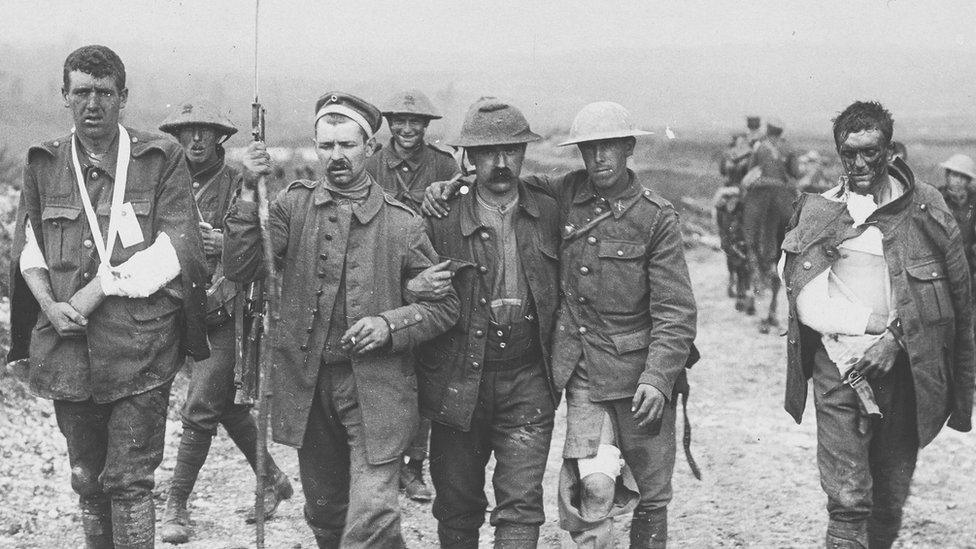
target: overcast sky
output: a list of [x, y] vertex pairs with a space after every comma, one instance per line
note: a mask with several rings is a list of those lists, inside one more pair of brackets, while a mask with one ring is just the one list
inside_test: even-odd
[[[624, 101], [641, 119], [653, 124], [737, 126], [746, 112], [778, 114], [790, 123], [820, 131], [825, 121], [854, 98], [878, 98], [904, 116], [957, 118], [965, 130], [976, 117], [976, 1], [952, 0], [726, 0], [616, 1], [494, 0], [482, 2], [451, 0], [378, 1], [262, 0], [259, 50], [263, 95], [280, 100], [274, 111], [304, 116], [313, 97], [334, 86], [346, 86], [376, 101], [400, 87], [420, 87], [435, 95], [448, 86], [457, 86], [457, 101], [446, 109], [445, 127], [455, 124], [470, 101], [485, 93], [515, 99], [539, 125], [567, 124], [572, 115], [585, 102], [603, 99]], [[209, 94], [215, 78], [229, 91], [227, 99], [245, 111], [254, 54], [254, 0], [46, 0], [0, 0], [0, 15], [5, 24], [0, 43], [16, 47], [19, 58], [35, 61], [30, 70], [45, 78], [43, 85], [53, 89], [63, 56], [80, 45], [97, 42], [115, 48], [130, 69], [135, 104], [146, 106], [147, 87], [157, 86], [168, 101], [197, 89]], [[44, 48], [47, 57], [29, 56], [33, 47]], [[57, 103], [56, 88], [40, 94]]]
[[[313, 1], [265, 0], [261, 2], [261, 54], [286, 68], [302, 66], [302, 59], [330, 57], [397, 58], [404, 52], [427, 51], [430, 57], [410, 60], [418, 67], [439, 68], [472, 59], [489, 68], [506, 63], [505, 54], [670, 46], [688, 47], [733, 44], [811, 44], [827, 42], [852, 49], [874, 49], [889, 46], [932, 49], [964, 49], [976, 52], [976, 3], [969, 1], [844, 0], [816, 1], [775, 0], [771, 1], [555, 1], [493, 0], [485, 3], [452, 0], [392, 1]], [[153, 54], [179, 59], [191, 65], [207, 63], [248, 65], [252, 52], [253, 0], [164, 1], [160, 0], [47, 0], [3, 0], [0, 10], [6, 23], [0, 41], [24, 45], [72, 43], [149, 44]]]

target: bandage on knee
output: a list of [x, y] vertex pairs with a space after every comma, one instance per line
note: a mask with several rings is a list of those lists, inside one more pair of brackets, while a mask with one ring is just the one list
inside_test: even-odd
[[580, 480], [586, 478], [589, 474], [602, 473], [613, 479], [620, 475], [624, 463], [622, 459], [620, 450], [615, 446], [608, 444], [600, 444], [597, 453], [594, 457], [577, 459]]

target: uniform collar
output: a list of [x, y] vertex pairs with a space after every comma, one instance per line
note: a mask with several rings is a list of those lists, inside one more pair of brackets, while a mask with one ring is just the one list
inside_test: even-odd
[[[383, 188], [374, 181], [371, 175], [366, 174], [370, 181], [370, 190], [365, 202], [353, 208], [353, 213], [360, 223], [365, 225], [371, 221], [379, 211], [384, 201], [383, 192]], [[326, 187], [323, 181], [318, 181], [313, 192], [313, 203], [317, 206], [324, 205], [335, 201], [333, 195]]]
[[[635, 173], [629, 169], [627, 170], [629, 180], [628, 185], [620, 194], [612, 200], [610, 208], [615, 219], [619, 219], [640, 196], [643, 188], [638, 184]], [[574, 204], [583, 204], [602, 197], [596, 191], [588, 176], [585, 183], [579, 187], [572, 200]]]
[[427, 147], [426, 142], [421, 142], [417, 149], [406, 157], [402, 157], [396, 150], [394, 144], [394, 139], [391, 138], [388, 145], [381, 152], [384, 156], [385, 162], [389, 168], [394, 169], [406, 163], [411, 171], [416, 171], [422, 164], [426, 156], [426, 151]]
[[[477, 201], [476, 190], [473, 185], [468, 193], [460, 196], [459, 203], [460, 227], [463, 236], [468, 237], [477, 230], [486, 226], [480, 219], [477, 213]], [[534, 218], [538, 218], [540, 214], [538, 203], [534, 195], [528, 191], [521, 179], [518, 183], [519, 196], [518, 199], [517, 209]]]
[[115, 137], [109, 147], [107, 152], [100, 163], [96, 165], [93, 161], [84, 147], [81, 141], [77, 136], [73, 136], [78, 146], [78, 153], [79, 164], [82, 166], [83, 170], [87, 172], [89, 168], [96, 167], [114, 179], [116, 169], [119, 146], [119, 137], [122, 132], [117, 132]]

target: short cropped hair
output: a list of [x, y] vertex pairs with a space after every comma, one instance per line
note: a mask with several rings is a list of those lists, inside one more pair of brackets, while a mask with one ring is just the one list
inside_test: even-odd
[[119, 92], [125, 90], [126, 76], [124, 64], [116, 53], [107, 47], [99, 45], [88, 45], [80, 48], [69, 54], [64, 63], [63, 74], [63, 89], [66, 90], [70, 87], [69, 74], [73, 71], [77, 70], [97, 78], [114, 77]]
[[892, 140], [894, 121], [889, 111], [876, 101], [856, 101], [839, 114], [833, 121], [833, 131], [835, 142], [837, 146], [852, 133], [868, 130], [877, 130], [881, 132], [885, 139], [886, 144]]

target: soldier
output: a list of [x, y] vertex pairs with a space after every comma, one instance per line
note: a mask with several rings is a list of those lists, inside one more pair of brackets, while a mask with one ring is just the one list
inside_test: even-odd
[[754, 147], [765, 135], [762, 128], [762, 121], [761, 117], [755, 115], [751, 115], [746, 117], [748, 133], [747, 134], [747, 140], [750, 147]]
[[976, 177], [976, 164], [969, 156], [962, 154], [955, 154], [939, 165], [945, 170], [945, 184], [942, 190], [942, 194], [954, 217], [959, 228], [962, 242], [971, 272], [976, 272], [976, 251], [973, 246], [976, 242], [976, 238], [973, 196], [973, 181]]
[[896, 540], [919, 449], [932, 441], [944, 424], [961, 431], [970, 431], [974, 384], [973, 299], [958, 227], [937, 190], [916, 180], [902, 159], [887, 162], [893, 124], [890, 113], [876, 102], [854, 102], [833, 121], [835, 144], [846, 175], [838, 186], [820, 195], [802, 194], [782, 247], [785, 253], [784, 272], [790, 315], [787, 345], [786, 410], [799, 422], [806, 404], [807, 378], [813, 381], [817, 430], [817, 460], [829, 515], [825, 544], [832, 549], [886, 549]]
[[[365, 163], [375, 144], [374, 135], [381, 125], [381, 114], [372, 104], [349, 94], [331, 91], [316, 101], [314, 122], [316, 149], [326, 175], [324, 181], [293, 181], [271, 206], [268, 228], [282, 277], [282, 302], [270, 341], [277, 342], [273, 349], [271, 419], [274, 441], [296, 447], [305, 499], [305, 516], [321, 548], [402, 547], [398, 501], [399, 461], [418, 425], [417, 382], [410, 350], [417, 344], [442, 333], [457, 322], [458, 300], [452, 289], [435, 301], [416, 301], [406, 305], [405, 281], [432, 266], [436, 257], [419, 216], [387, 194], [365, 170]], [[258, 176], [272, 173], [271, 160], [263, 143], [252, 143], [244, 155], [244, 187], [225, 220], [224, 267], [227, 278], [244, 283], [262, 277], [265, 270], [253, 185]]]
[[[380, 109], [386, 119], [392, 136], [388, 145], [367, 160], [367, 171], [384, 189], [406, 205], [419, 212], [426, 188], [433, 182], [449, 180], [460, 173], [458, 166], [452, 155], [426, 142], [425, 135], [430, 121], [442, 118], [425, 94], [418, 90], [407, 90], [390, 97]], [[420, 462], [424, 459], [421, 453]]]
[[167, 408], [172, 381], [187, 354], [199, 361], [208, 357], [204, 320], [206, 268], [183, 151], [169, 138], [120, 126], [118, 120], [127, 99], [125, 67], [111, 49], [93, 44], [72, 52], [64, 62], [62, 95], [75, 123], [71, 134], [30, 147], [17, 221], [12, 267], [12, 344], [8, 360], [30, 357], [30, 389], [36, 396], [52, 399], [59, 428], [65, 436], [74, 490], [78, 493], [86, 544], [90, 548], [152, 548], [155, 535], [154, 472], [163, 458]]
[[[692, 342], [696, 332], [696, 312], [676, 212], [670, 204], [645, 186], [627, 166], [638, 136], [649, 133], [635, 128], [626, 109], [617, 103], [599, 102], [584, 106], [572, 124], [570, 139], [560, 145], [578, 144], [586, 168], [557, 178], [533, 177], [526, 179], [557, 199], [563, 232], [560, 256], [561, 303], [553, 343], [553, 380], [556, 391], [567, 390], [567, 431], [559, 493], [560, 524], [581, 547], [611, 547], [613, 543], [613, 516], [632, 511], [631, 547], [665, 547], [667, 536], [667, 505], [671, 498], [671, 478], [675, 454], [675, 407], [678, 393], [687, 392], [685, 368], [697, 359]], [[428, 188], [423, 211], [437, 217], [448, 214], [443, 199], [455, 190], [453, 185], [438, 183]], [[633, 473], [638, 491], [614, 495], [621, 457]]]
[[[161, 540], [170, 543], [186, 543], [189, 538], [189, 515], [187, 503], [200, 470], [207, 458], [212, 441], [219, 425], [223, 425], [228, 434], [244, 455], [253, 470], [256, 466], [257, 428], [248, 405], [235, 404], [234, 371], [236, 356], [234, 315], [242, 312], [234, 304], [238, 293], [235, 284], [224, 277], [220, 261], [223, 245], [223, 219], [240, 184], [240, 176], [237, 170], [225, 164], [223, 142], [237, 132], [237, 128], [210, 102], [200, 99], [180, 103], [158, 128], [176, 137], [184, 149], [192, 181], [191, 185], [200, 219], [199, 224], [210, 275], [207, 291], [207, 335], [212, 351], [210, 359], [192, 364], [190, 382], [182, 411], [183, 430], [161, 530]], [[290, 498], [293, 491], [287, 476], [280, 471], [268, 453], [266, 457], [268, 485], [265, 494], [265, 514], [272, 517], [280, 500]], [[253, 508], [247, 520], [253, 520]]]
[[[424, 138], [430, 121], [442, 118], [425, 94], [418, 90], [407, 90], [391, 96], [380, 109], [386, 119], [392, 136], [388, 145], [367, 160], [366, 168], [370, 175], [387, 191], [404, 204], [418, 212], [426, 188], [431, 182], [451, 179], [460, 173], [457, 163], [450, 154], [427, 143]], [[405, 455], [401, 468], [400, 486], [410, 499], [421, 502], [431, 501], [432, 495], [423, 478], [423, 464], [427, 457], [430, 421], [422, 416], [420, 426]]]
[[769, 311], [759, 324], [760, 333], [768, 333], [772, 327], [779, 325], [776, 315], [778, 295], [781, 283], [775, 268], [780, 255], [779, 251], [786, 225], [792, 213], [792, 205], [796, 195], [794, 179], [799, 177], [797, 156], [787, 141], [782, 137], [783, 123], [774, 118], [767, 123], [767, 135], [755, 145], [750, 161], [750, 170], [755, 170], [758, 177], [748, 188], [744, 197], [743, 224], [756, 294], [762, 294], [768, 286], [770, 293]]
[[715, 214], [719, 232], [721, 247], [726, 257], [726, 264], [730, 277], [728, 289], [728, 295], [736, 299], [735, 309], [751, 316], [755, 313], [754, 300], [751, 294], [750, 280], [751, 278], [750, 265], [747, 257], [745, 236], [742, 226], [742, 205], [740, 188], [725, 186], [719, 189], [714, 196]]
[[539, 140], [518, 108], [494, 98], [484, 98], [471, 105], [454, 146], [463, 147], [476, 169], [473, 191], [453, 198], [451, 211], [445, 218], [428, 218], [428, 234], [441, 258], [450, 258], [454, 289], [461, 298], [461, 322], [444, 334], [422, 345], [418, 354], [421, 413], [433, 420], [431, 443], [431, 473], [437, 495], [433, 507], [441, 548], [476, 548], [488, 503], [484, 492], [485, 468], [492, 453], [496, 461], [493, 477], [495, 500], [490, 522], [495, 528], [495, 547], [515, 548], [536, 547], [544, 519], [542, 483], [547, 461], [557, 399], [550, 373], [551, 336], [558, 302], [558, 209], [553, 199], [519, 181], [527, 143]]

